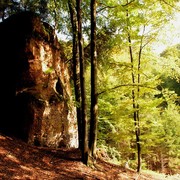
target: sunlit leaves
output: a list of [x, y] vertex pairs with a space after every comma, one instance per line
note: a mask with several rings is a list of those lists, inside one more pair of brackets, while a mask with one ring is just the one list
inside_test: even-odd
[[[172, 68], [177, 69], [173, 72], [179, 72], [177, 63], [172, 62], [176, 55], [171, 55], [165, 60], [151, 53], [149, 45], [154, 41], [164, 24], [171, 18], [170, 14], [172, 9], [166, 12], [167, 9], [158, 1], [134, 1], [127, 6], [124, 5], [128, 2], [127, 1], [123, 1], [119, 4], [112, 1], [106, 1], [102, 2], [103, 12], [109, 17], [106, 23], [106, 25], [115, 29], [111, 39], [108, 43], [113, 42], [113, 47], [108, 53], [108, 58], [101, 59], [101, 54], [99, 54], [99, 59], [101, 64], [99, 72], [99, 92], [102, 92], [99, 97], [100, 122], [105, 118], [104, 122], [108, 122], [114, 126], [107, 132], [108, 142], [109, 145], [114, 145], [121, 153], [121, 157], [135, 158], [133, 155], [136, 147], [135, 144], [133, 112], [139, 112], [141, 136], [142, 153], [142, 157], [146, 157], [147, 153], [151, 153], [146, 160], [149, 161], [159, 161], [162, 154], [165, 158], [173, 145], [176, 149], [177, 145], [174, 140], [174, 136], [171, 129], [167, 130], [169, 119], [173, 111], [171, 108], [172, 106], [176, 107], [175, 103], [177, 96], [174, 91], [169, 91], [161, 86], [164, 80], [162, 77], [163, 73], [173, 76]], [[137, 94], [135, 101], [139, 106], [137, 108], [133, 108], [132, 101], [132, 91]], [[130, 57], [128, 53], [128, 46], [132, 47], [133, 55], [133, 62], [130, 61]], [[134, 75], [136, 84], [131, 85], [132, 71]], [[169, 63], [168, 68], [164, 68], [165, 62]], [[174, 110], [177, 117], [179, 112], [176, 108]], [[130, 36], [132, 41], [128, 43], [128, 35]], [[140, 82], [138, 85], [138, 75], [140, 75]], [[156, 152], [156, 148], [160, 148], [158, 152]], [[139, 53], [142, 54], [139, 60]], [[101, 131], [98, 135], [102, 136]], [[140, 60], [140, 69], [138, 66]], [[170, 115], [167, 116], [167, 111]], [[104, 125], [102, 123], [98, 126]], [[127, 149], [124, 151], [121, 149]]]

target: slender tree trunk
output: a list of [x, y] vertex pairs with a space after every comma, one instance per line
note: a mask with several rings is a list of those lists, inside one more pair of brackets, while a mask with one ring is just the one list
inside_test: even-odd
[[[140, 137], [140, 118], [139, 103], [137, 103], [137, 120], [136, 118], [135, 128], [137, 125], [136, 139], [137, 143], [138, 159], [138, 163], [137, 172], [140, 172], [141, 168], [141, 152]], [[137, 94], [137, 99], [141, 98], [139, 97], [140, 95], [140, 88], [139, 84], [141, 83], [141, 76], [140, 72], [141, 66], [141, 60], [143, 45], [142, 47], [143, 37], [142, 35], [139, 49], [138, 60], [138, 79]], [[144, 30], [142, 31], [145, 31], [145, 27]]]
[[82, 155], [83, 163], [86, 164], [87, 164], [88, 156], [88, 136], [87, 119], [86, 95], [85, 88], [84, 64], [84, 55], [83, 44], [82, 31], [82, 27], [81, 10], [81, 0], [76, 0], [77, 8], [76, 12], [77, 11], [78, 29], [78, 37], [79, 51], [80, 69], [80, 76], [81, 94], [81, 98], [82, 118], [82, 137], [83, 135], [82, 150], [83, 150]]
[[96, 150], [97, 134], [98, 114], [98, 110], [97, 93], [97, 61], [96, 42], [96, 0], [91, 0], [91, 112], [90, 131], [90, 138], [89, 142], [90, 154], [94, 159], [95, 157]]
[[[138, 158], [137, 172], [140, 172], [141, 166], [141, 153], [140, 136], [140, 126], [139, 109], [139, 105], [137, 101], [139, 96], [139, 92], [140, 90], [138, 85], [137, 84], [137, 94], [134, 88], [132, 91], [132, 95], [133, 105], [134, 112], [133, 115], [135, 130], [136, 141], [137, 149], [137, 160]], [[128, 28], [128, 35], [129, 51], [131, 63], [132, 75], [132, 83], [135, 84], [136, 84], [136, 81], [135, 76], [136, 76], [134, 72], [134, 61], [132, 47], [131, 36]], [[139, 55], [138, 64], [138, 75], [137, 80], [138, 78], [138, 83], [139, 85], [140, 81], [140, 71], [139, 73], [140, 67], [140, 57]], [[129, 26], [129, 13], [127, 9], [127, 29]], [[127, 4], [128, 4], [128, 0], [127, 0]]]
[[76, 105], [77, 117], [78, 129], [78, 133], [79, 147], [81, 150], [82, 152], [82, 144], [83, 140], [82, 131], [82, 126], [81, 109], [81, 96], [80, 79], [80, 69], [79, 56], [78, 39], [78, 24], [77, 20], [76, 9], [75, 8], [76, 4], [75, 0], [68, 0], [68, 2], [70, 13], [72, 27], [73, 39], [73, 73], [74, 87], [75, 97]]
[[[72, 6], [72, 0], [68, 0], [69, 8], [72, 8], [70, 9], [71, 21], [72, 26], [73, 30], [73, 33], [75, 29], [74, 28], [74, 22], [72, 22], [72, 19], [74, 21], [73, 15], [74, 17]], [[54, 29], [57, 29], [57, 11], [56, 13], [57, 5], [56, 0], [54, 0], [54, 5], [55, 7], [53, 11], [54, 13], [54, 20], [55, 24], [54, 25]]]

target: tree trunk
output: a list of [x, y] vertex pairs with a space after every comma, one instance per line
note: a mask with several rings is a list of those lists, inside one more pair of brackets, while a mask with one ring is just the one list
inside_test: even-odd
[[[138, 85], [137, 84], [137, 94], [134, 88], [132, 91], [132, 97], [134, 113], [133, 116], [134, 120], [135, 132], [136, 139], [137, 151], [137, 160], [138, 158], [137, 172], [140, 172], [141, 166], [141, 153], [140, 136], [140, 126], [139, 109], [139, 105], [137, 101], [137, 100], [139, 97], [139, 92], [140, 90]], [[134, 70], [134, 61], [132, 47], [131, 37], [130, 33], [128, 30], [128, 35], [129, 51], [131, 64], [132, 74], [132, 83], [135, 84], [136, 84], [136, 82]], [[138, 78], [138, 83], [139, 85], [140, 81], [140, 76], [139, 72], [140, 68], [140, 57], [139, 55], [138, 64], [138, 68], [137, 66], [138, 71], [138, 75], [137, 80]], [[129, 31], [129, 16], [128, 9], [127, 10], [127, 27]], [[128, 0], [127, 0], [127, 4], [128, 4]]]
[[97, 61], [96, 42], [96, 0], [91, 0], [91, 112], [90, 131], [90, 138], [89, 142], [90, 154], [94, 159], [95, 157], [96, 150], [97, 132], [98, 116], [98, 112], [97, 93]]
[[78, 129], [78, 133], [79, 147], [82, 151], [82, 141], [83, 143], [82, 134], [82, 126], [81, 109], [80, 105], [81, 103], [81, 96], [80, 79], [80, 69], [79, 56], [78, 39], [78, 35], [77, 37], [78, 31], [78, 25], [76, 12], [75, 5], [76, 7], [76, 2], [73, 0], [69, 0], [68, 2], [70, 13], [72, 27], [73, 39], [73, 72], [74, 88], [76, 104], [77, 117]]
[[82, 26], [81, 9], [81, 0], [76, 0], [77, 7], [77, 11], [78, 29], [78, 39], [79, 51], [80, 69], [80, 76], [81, 94], [81, 100], [82, 124], [82, 134], [83, 138], [82, 145], [82, 155], [83, 163], [86, 164], [87, 164], [88, 152], [88, 137], [87, 120], [87, 111], [86, 98], [85, 85], [84, 68], [84, 56], [83, 47], [82, 30]]

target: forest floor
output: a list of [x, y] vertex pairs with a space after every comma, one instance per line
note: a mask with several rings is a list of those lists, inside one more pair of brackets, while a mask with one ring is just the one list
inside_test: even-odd
[[123, 167], [109, 163], [105, 161], [99, 159], [93, 167], [88, 167], [83, 164], [80, 160], [80, 153], [78, 149], [65, 149], [61, 148], [57, 149], [53, 149], [31, 146], [20, 140], [16, 138], [14, 138], [0, 134], [0, 179], [3, 180], [74, 180], [124, 180], [163, 180], [165, 179], [180, 180], [180, 176], [168, 178], [170, 177], [160, 175], [160, 176], [144, 173], [138, 174], [133, 170], [130, 169], [128, 170]]

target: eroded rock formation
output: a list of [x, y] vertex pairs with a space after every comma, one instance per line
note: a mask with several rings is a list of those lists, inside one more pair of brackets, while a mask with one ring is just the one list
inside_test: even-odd
[[3, 132], [18, 136], [22, 138], [30, 144], [53, 147], [77, 147], [77, 131], [75, 107], [72, 102], [72, 94], [70, 84], [69, 72], [66, 64], [60, 57], [60, 45], [52, 28], [46, 23], [41, 22], [37, 15], [30, 12], [23, 12], [12, 16], [1, 23], [0, 24], [0, 38], [1, 74], [1, 111], [0, 128]]

